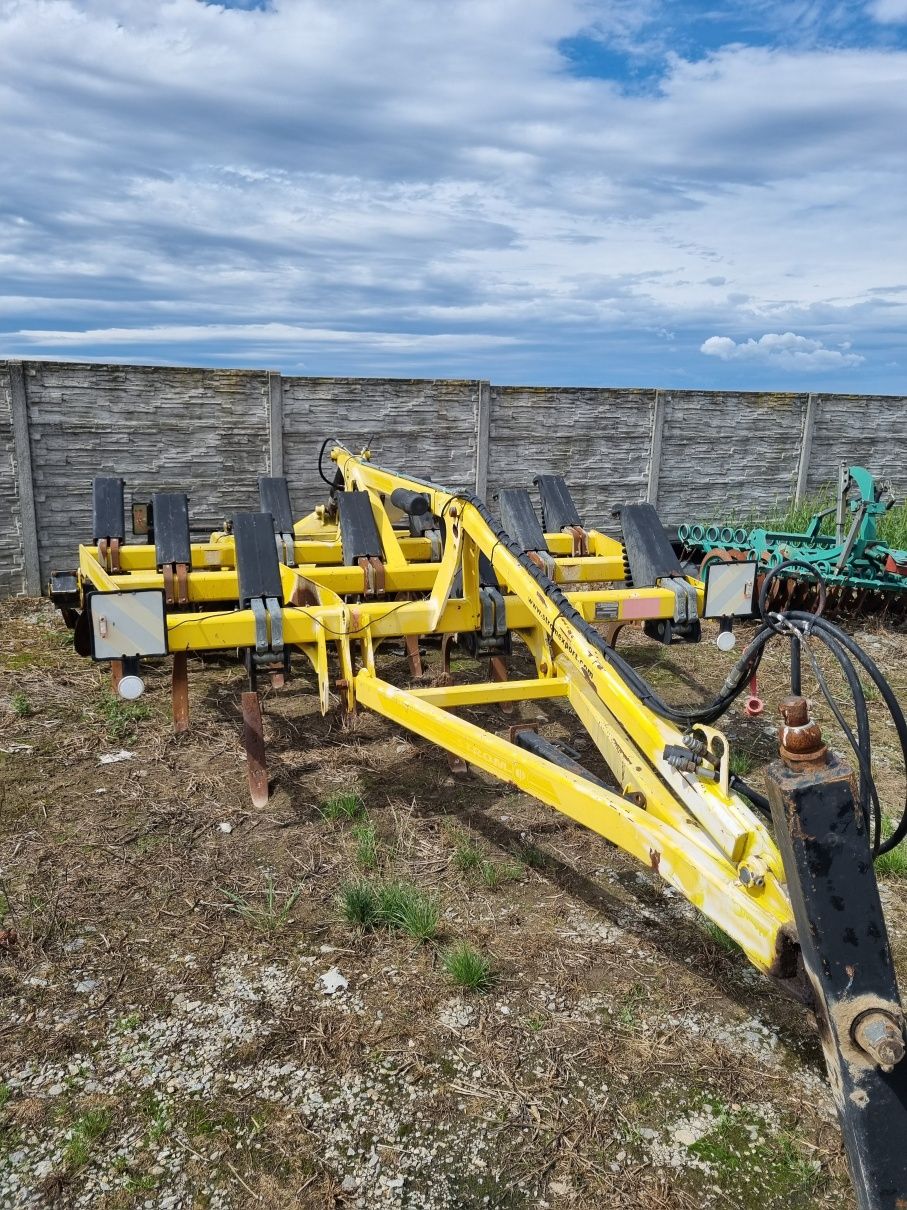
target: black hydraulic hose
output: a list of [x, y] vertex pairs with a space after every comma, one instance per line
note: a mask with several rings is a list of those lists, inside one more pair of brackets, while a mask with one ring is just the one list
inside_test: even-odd
[[[907, 835], [907, 801], [899, 825], [887, 841], [882, 842], [878, 798], [868, 758], [870, 749], [868, 714], [858, 675], [841, 648], [854, 657], [874, 682], [889, 709], [899, 737], [907, 770], [907, 721], [891, 689], [875, 663], [850, 637], [820, 616], [825, 603], [825, 582], [813, 566], [806, 567], [819, 581], [819, 613], [801, 611], [771, 612], [766, 609], [769, 579], [797, 561], [789, 561], [771, 570], [761, 589], [759, 603], [763, 624], [739, 658], [713, 701], [688, 710], [666, 704], [638, 672], [612, 648], [571, 603], [549, 576], [529, 557], [500, 526], [480, 498], [465, 493], [452, 498], [473, 506], [496, 537], [496, 545], [504, 546], [559, 611], [550, 628], [555, 639], [558, 619], [565, 618], [618, 674], [634, 694], [656, 714], [685, 728], [696, 723], [711, 723], [721, 716], [739, 695], [758, 668], [768, 641], [776, 634], [789, 633], [792, 626], [806, 639], [814, 633], [829, 649], [844, 671], [855, 705], [858, 733], [856, 738], [835, 703], [813, 654], [807, 650], [823, 691], [859, 762], [861, 774], [860, 805], [866, 815], [871, 802], [876, 822], [875, 855], [891, 850]], [[763, 813], [770, 814], [769, 801], [735, 774], [730, 782]], [[331, 483], [322, 472], [322, 458], [330, 438], [321, 447], [318, 470], [324, 482]], [[570, 636], [562, 634], [558, 642], [569, 650]]]
[[[817, 619], [813, 625], [816, 630], [832, 631], [835, 639], [857, 660], [879, 691], [893, 721], [900, 744], [905, 766], [907, 770], [907, 720], [899, 702], [885, 677], [872, 659], [850, 636], [824, 619]], [[890, 851], [907, 836], [907, 797], [901, 820], [888, 840], [881, 840], [877, 850], [879, 854]], [[812, 619], [813, 615], [793, 610], [788, 616], [794, 621]]]
[[853, 733], [836, 702], [819, 664], [811, 650], [807, 647], [807, 653], [819, 686], [851, 748], [860, 768], [859, 802], [875, 853], [881, 840], [881, 809], [876, 786], [871, 769], [871, 742], [868, 715], [865, 699], [858, 675], [850, 660], [836, 641], [826, 634], [817, 634], [818, 638], [836, 658], [846, 677], [854, 705], [857, 722], [857, 738]]
[[688, 726], [694, 723], [711, 723], [721, 716], [743, 690], [749, 678], [757, 669], [766, 643], [774, 632], [765, 625], [747, 647], [724, 684], [718, 697], [712, 702], [687, 710], [667, 704], [622, 656], [605, 642], [603, 638], [569, 601], [565, 595], [540, 567], [534, 563], [495, 519], [479, 497], [465, 495], [457, 497], [474, 506], [495, 535], [497, 543], [505, 547], [536, 582], [541, 590], [557, 608], [559, 613], [577, 630], [618, 673], [636, 696], [658, 715], [681, 726]]
[[739, 775], [731, 774], [729, 778], [729, 784], [732, 789], [746, 797], [761, 812], [771, 819], [771, 810], [769, 800], [763, 795], [752, 787]]
[[320, 477], [332, 490], [338, 485], [337, 480], [338, 471], [333, 479], [328, 478], [323, 471], [323, 459], [324, 453], [328, 446], [332, 444], [342, 444], [334, 436], [329, 436], [323, 442], [320, 448], [318, 456], [318, 472]]

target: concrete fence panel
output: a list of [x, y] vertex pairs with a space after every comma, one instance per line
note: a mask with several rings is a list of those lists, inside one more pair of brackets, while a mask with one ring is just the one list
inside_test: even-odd
[[324, 498], [327, 489], [318, 477], [317, 458], [321, 443], [331, 435], [355, 451], [370, 442], [374, 463], [405, 471], [445, 486], [462, 487], [472, 485], [475, 476], [477, 412], [480, 384], [475, 381], [285, 377], [282, 381], [283, 434], [283, 460], [295, 512], [302, 513]]
[[19, 504], [17, 466], [12, 417], [11, 382], [7, 362], [0, 362], [0, 595], [14, 595], [26, 591], [21, 516]]
[[795, 494], [808, 396], [803, 394], [689, 391], [669, 390], [664, 392], [665, 408], [658, 490], [658, 508], [664, 522], [674, 524], [684, 520], [721, 519], [753, 515]]
[[492, 386], [489, 452], [489, 496], [501, 488], [526, 487], [534, 493], [532, 478], [540, 472], [564, 475], [584, 520], [590, 526], [613, 528], [611, 511], [615, 506], [646, 499], [650, 448], [656, 392], [649, 389], [544, 388]]
[[875, 476], [891, 479], [896, 495], [900, 498], [907, 494], [907, 398], [889, 396], [821, 395], [817, 397], [816, 420], [813, 436], [808, 485], [810, 492], [816, 492], [827, 484], [836, 482], [840, 462], [866, 466]]
[[267, 374], [251, 371], [38, 362], [25, 362], [28, 414], [42, 582], [45, 586], [52, 569], [73, 567], [77, 541], [91, 538], [91, 480], [98, 474], [120, 474], [126, 481], [126, 499], [147, 500], [153, 490], [185, 490], [190, 496], [190, 517], [220, 522], [228, 512], [257, 507], [257, 475], [267, 472]]

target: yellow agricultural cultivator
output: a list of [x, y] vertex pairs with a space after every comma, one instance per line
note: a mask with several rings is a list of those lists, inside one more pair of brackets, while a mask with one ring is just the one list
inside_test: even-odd
[[[651, 505], [628, 505], [621, 510], [622, 542], [584, 526], [563, 478], [538, 476], [541, 523], [527, 491], [500, 492], [498, 521], [478, 498], [387, 471], [337, 445], [325, 503], [294, 523], [285, 479], [261, 479], [261, 512], [235, 514], [224, 530], [192, 543], [186, 495], [163, 492], [133, 511], [134, 529], [148, 534], [143, 544], [125, 542], [123, 480], [95, 480], [93, 543], [80, 547], [78, 572], [54, 575], [51, 594], [73, 628], [78, 652], [109, 663], [124, 697], [142, 692], [141, 660], [171, 658], [174, 727], [189, 727], [188, 652], [239, 651], [249, 675], [242, 705], [251, 796], [258, 806], [268, 799], [268, 783], [258, 686], [264, 676], [281, 686], [301, 656], [313, 668], [322, 710], [368, 708], [446, 749], [452, 762], [467, 762], [499, 777], [619, 845], [678, 891], [737, 942], [755, 966], [802, 998], [817, 1015], [859, 1204], [867, 1209], [907, 1207], [907, 1073], [904, 1022], [871, 858], [904, 838], [907, 820], [884, 842], [871, 764], [869, 727], [860, 674], [874, 682], [907, 749], [907, 723], [881, 672], [853, 640], [814, 611], [771, 612], [767, 606], [774, 569], [756, 594], [755, 563], [714, 563], [705, 585], [684, 575]], [[620, 627], [639, 625], [653, 641], [698, 640], [702, 618], [717, 619], [723, 649], [733, 647], [733, 619], [762, 618], [713, 702], [678, 707], [663, 700], [613, 645]], [[767, 798], [732, 774], [728, 741], [714, 725], [755, 677], [766, 644], [777, 636], [791, 645], [791, 695], [781, 704], [780, 757], [767, 774]], [[609, 781], [582, 766], [576, 754], [524, 725], [493, 733], [457, 713], [462, 707], [556, 698], [573, 711], [610, 769]], [[840, 663], [852, 692], [855, 728], [831, 701], [853, 750], [857, 775], [826, 748], [799, 689], [803, 657], [828, 690], [815, 650], [821, 644]], [[421, 652], [429, 641], [440, 641], [445, 661], [454, 641], [489, 668], [481, 683], [428, 685], [421, 675]], [[389, 640], [409, 662], [409, 688], [382, 677]], [[522, 640], [534, 663], [534, 676], [508, 679], [513, 640]]]

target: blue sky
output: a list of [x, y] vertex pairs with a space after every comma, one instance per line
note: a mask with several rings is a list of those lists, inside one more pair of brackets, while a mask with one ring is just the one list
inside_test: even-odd
[[290, 373], [481, 377], [503, 382], [905, 393], [907, 294], [907, 0], [717, 3], [575, 0], [269, 0], [216, 4], [195, 0], [0, 0], [0, 356], [261, 366]]

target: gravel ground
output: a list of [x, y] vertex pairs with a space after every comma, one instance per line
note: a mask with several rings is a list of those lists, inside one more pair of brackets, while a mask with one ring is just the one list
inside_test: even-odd
[[[536, 802], [478, 773], [454, 778], [442, 753], [373, 716], [321, 718], [304, 676], [266, 700], [266, 725], [274, 793], [265, 811], [253, 812], [246, 798], [239, 724], [240, 672], [224, 661], [196, 661], [191, 671], [192, 733], [171, 735], [166, 681], [154, 672], [138, 709], [118, 705], [98, 668], [75, 658], [64, 630], [45, 601], [0, 604], [0, 931], [0, 985], [6, 1028], [0, 1087], [0, 1206], [147, 1207], [611, 1207], [852, 1208], [836, 1121], [813, 1024], [682, 900], [619, 851]], [[361, 881], [410, 885], [438, 909], [435, 934], [422, 942], [394, 928], [360, 929], [343, 919], [341, 889]], [[668, 650], [630, 643], [632, 658], [659, 687], [724, 679], [723, 657], [710, 644]], [[487, 991], [459, 989], [445, 969], [446, 954], [464, 940], [490, 960], [492, 977]], [[733, 715], [727, 730], [757, 773], [773, 751], [773, 722]], [[864, 626], [861, 638], [897, 682], [907, 645], [903, 635]], [[884, 798], [893, 813], [901, 774], [880, 715], [876, 758]], [[902, 883], [889, 876], [882, 887], [898, 962], [907, 955]], [[549, 734], [576, 739], [560, 702], [522, 707]], [[357, 796], [354, 818], [325, 818], [325, 802], [339, 792]], [[761, 680], [767, 700], [783, 692], [783, 664], [768, 661]], [[403, 660], [387, 658], [386, 675], [403, 677]]]

